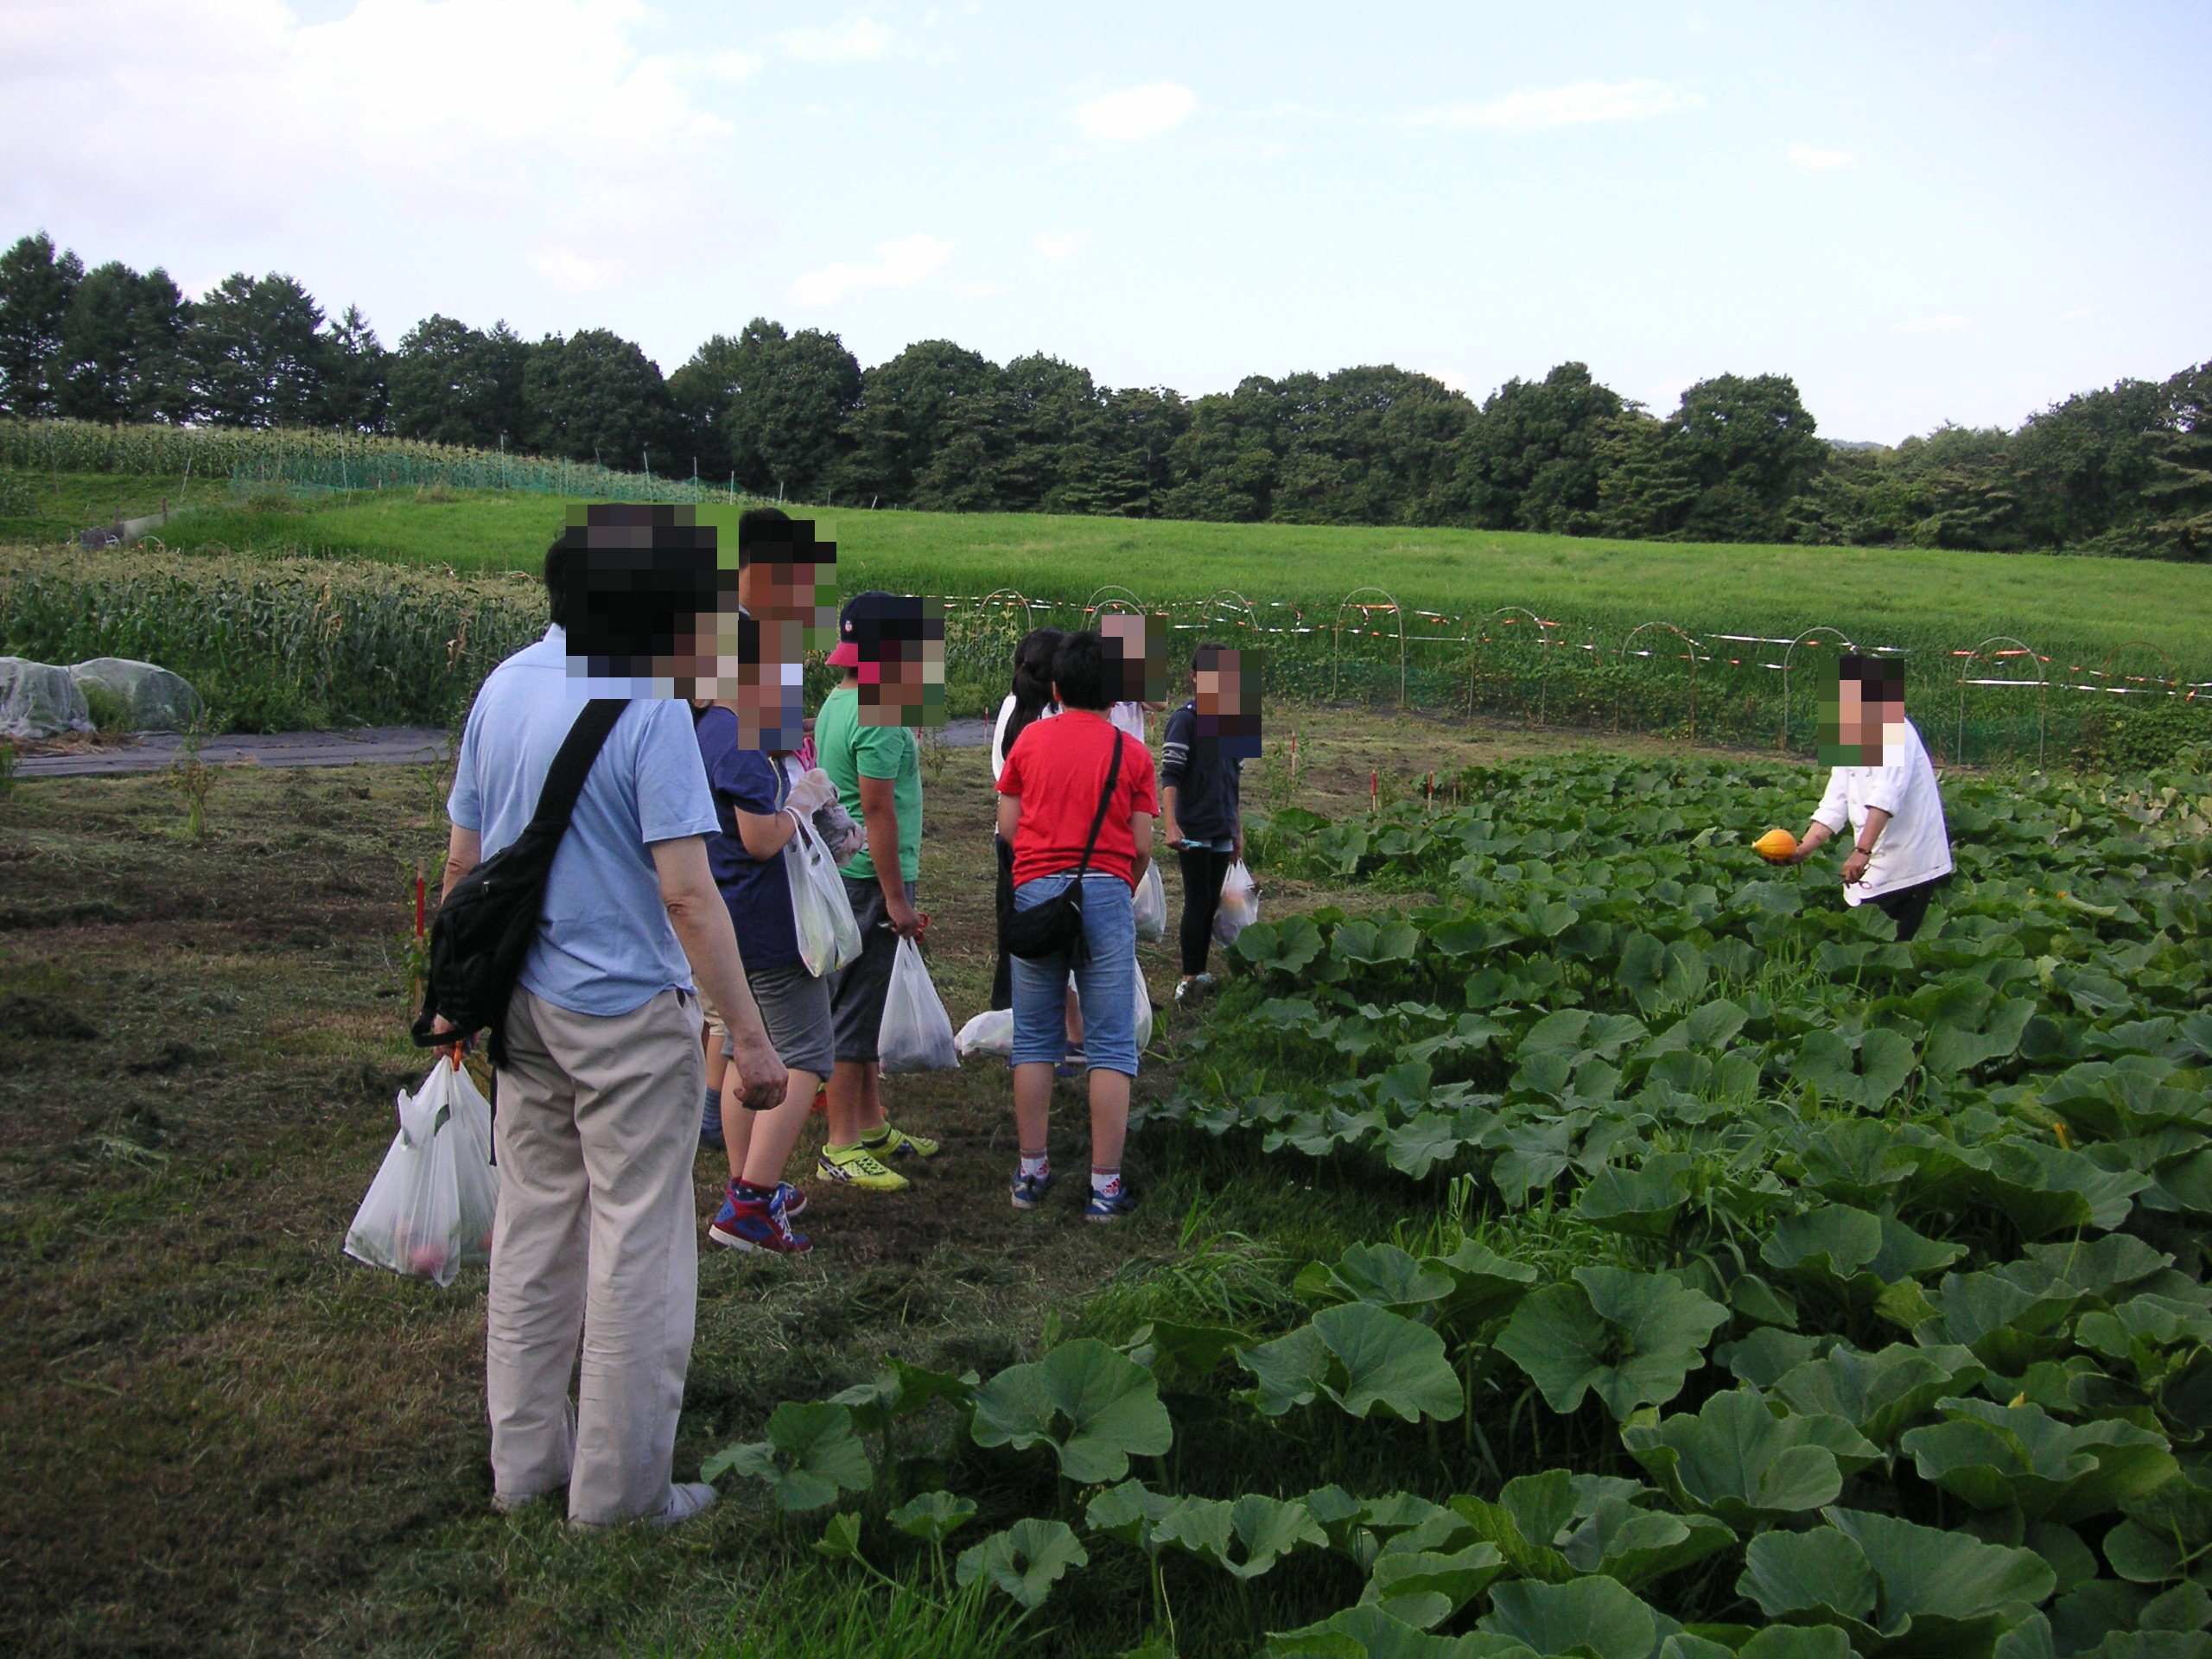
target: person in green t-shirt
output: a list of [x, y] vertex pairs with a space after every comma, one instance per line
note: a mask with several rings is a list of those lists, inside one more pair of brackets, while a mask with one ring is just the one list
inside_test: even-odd
[[[924, 922], [914, 905], [923, 823], [918, 747], [912, 725], [926, 704], [926, 656], [918, 601], [872, 591], [854, 596], [841, 613], [838, 645], [827, 660], [844, 675], [817, 712], [815, 732], [817, 763], [835, 784], [845, 810], [865, 825], [868, 848], [840, 868], [863, 942], [862, 956], [836, 976], [831, 991], [836, 1062], [827, 1089], [828, 1135], [817, 1169], [821, 1178], [873, 1191], [897, 1191], [909, 1183], [893, 1164], [935, 1155], [938, 1142], [904, 1132], [888, 1123], [880, 1101], [878, 1036], [898, 942], [918, 936]], [[942, 632], [933, 643], [941, 665]], [[942, 698], [941, 670], [933, 688]]]

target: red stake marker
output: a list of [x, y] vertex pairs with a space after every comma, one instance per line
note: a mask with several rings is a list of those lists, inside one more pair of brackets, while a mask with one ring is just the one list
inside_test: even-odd
[[426, 898], [426, 887], [423, 875], [418, 868], [416, 882], [416, 936], [418, 940], [423, 938], [425, 931]]

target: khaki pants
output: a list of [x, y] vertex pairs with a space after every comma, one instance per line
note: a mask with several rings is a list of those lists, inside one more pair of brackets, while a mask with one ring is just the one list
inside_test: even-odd
[[657, 1513], [669, 1500], [673, 1444], [694, 1330], [697, 1260], [691, 1175], [704, 1083], [696, 998], [668, 990], [627, 1015], [601, 1018], [568, 1012], [518, 988], [510, 1009], [506, 1036], [509, 1065], [498, 1077], [496, 1138], [499, 1191], [487, 1304], [486, 1372], [495, 1490], [514, 1499], [568, 1487], [570, 1520], [601, 1524]]

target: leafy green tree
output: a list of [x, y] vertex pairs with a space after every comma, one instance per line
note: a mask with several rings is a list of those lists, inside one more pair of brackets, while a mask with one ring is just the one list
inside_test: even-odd
[[1599, 473], [1597, 523], [1603, 534], [1626, 538], [1659, 538], [1671, 536], [1687, 522], [1700, 496], [1697, 482], [1690, 472], [1688, 459], [1672, 442], [1673, 428], [1637, 409], [1630, 409], [1601, 425], [1594, 444]]
[[607, 330], [583, 330], [569, 337], [550, 336], [531, 351], [524, 372], [526, 445], [534, 454], [593, 461], [625, 470], [688, 471], [690, 455], [676, 454], [678, 429], [668, 389], [658, 369], [636, 345]]
[[1257, 522], [1270, 517], [1281, 468], [1277, 434], [1281, 401], [1276, 383], [1263, 377], [1250, 377], [1229, 394], [1208, 394], [1190, 405], [1190, 423], [1170, 451], [1171, 486], [1163, 498], [1162, 512], [1166, 517], [1224, 522]]
[[970, 404], [990, 398], [999, 371], [984, 357], [948, 340], [934, 340], [912, 344], [897, 356], [865, 372], [860, 402], [844, 425], [848, 452], [837, 470], [835, 489], [839, 497], [859, 503], [878, 500], [884, 505], [916, 505], [917, 487]]
[[357, 306], [350, 306], [326, 331], [329, 353], [320, 423], [356, 432], [374, 433], [388, 429], [390, 411], [389, 374], [391, 357]]
[[122, 263], [110, 262], [92, 270], [77, 286], [63, 330], [57, 413], [71, 417], [101, 422], [182, 422], [194, 413], [193, 383], [184, 350], [188, 310], [175, 283], [159, 267], [143, 276]]
[[2107, 388], [2075, 395], [2027, 420], [2012, 446], [2025, 532], [2031, 545], [2060, 548], [2080, 545], [2142, 521], [2142, 495], [2158, 473], [2157, 460], [2167, 444], [2173, 427], [2173, 408], [2167, 389], [2157, 383], [2127, 378]]
[[846, 446], [844, 423], [862, 399], [862, 377], [857, 360], [836, 334], [810, 328], [790, 335], [779, 322], [755, 317], [735, 339], [715, 334], [670, 378], [670, 393], [709, 473], [733, 472], [744, 487], [809, 500], [828, 499]]
[[2143, 499], [2153, 519], [2142, 532], [2145, 547], [2167, 556], [2201, 559], [2212, 557], [2212, 360], [2176, 374], [2166, 385], [2169, 410], [2167, 435], [2153, 457], [2153, 474], [2143, 488]]
[[524, 370], [534, 348], [500, 321], [486, 333], [435, 313], [408, 330], [389, 363], [390, 420], [392, 429], [404, 437], [492, 448], [503, 440], [519, 448], [526, 424], [524, 398]]
[[22, 238], [0, 257], [0, 402], [18, 416], [34, 417], [55, 414], [63, 375], [63, 334], [73, 295], [85, 273], [81, 262], [73, 251], [57, 253], [51, 238], [42, 231]]
[[1471, 521], [1484, 527], [1586, 535], [1597, 528], [1599, 480], [1599, 442], [1627, 405], [1618, 393], [1594, 381], [1584, 363], [1568, 362], [1553, 368], [1541, 381], [1509, 380], [1484, 401], [1461, 449], [1455, 483]]
[[194, 307], [187, 342], [195, 374], [200, 407], [216, 425], [260, 428], [313, 423], [325, 410], [325, 387], [334, 365], [331, 343], [322, 332], [324, 315], [315, 299], [290, 276], [273, 273], [257, 280], [237, 272], [211, 290]]

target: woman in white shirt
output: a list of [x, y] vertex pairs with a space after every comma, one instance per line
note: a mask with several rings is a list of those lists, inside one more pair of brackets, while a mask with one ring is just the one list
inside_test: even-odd
[[1827, 791], [1790, 861], [1802, 863], [1848, 824], [1853, 832], [1853, 848], [1840, 868], [1847, 902], [1854, 906], [1870, 901], [1896, 921], [1898, 941], [1910, 941], [1922, 925], [1933, 893], [1950, 880], [1954, 868], [1938, 782], [1923, 742], [1904, 712], [1902, 664], [1873, 658], [1844, 657], [1839, 665], [1837, 745], [1859, 763], [1834, 766]]

